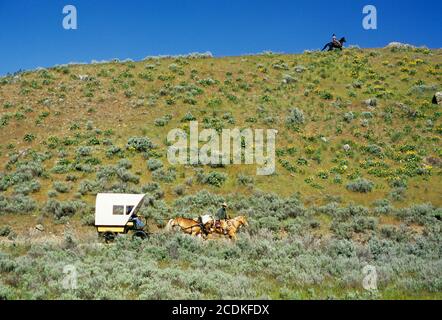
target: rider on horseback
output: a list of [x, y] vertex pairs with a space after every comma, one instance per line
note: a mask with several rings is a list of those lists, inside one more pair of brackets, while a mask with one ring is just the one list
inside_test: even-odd
[[222, 229], [224, 234], [227, 234], [227, 230], [222, 228], [221, 221], [227, 220], [225, 219], [229, 218], [227, 216], [227, 211], [226, 213], [227, 205], [225, 201], [222, 205], [222, 206], [217, 212], [215, 216], [215, 228], [219, 228]]
[[337, 39], [337, 37], [334, 33], [332, 36], [332, 44], [333, 42], [336, 46], [341, 47], [342, 45]]
[[342, 50], [343, 48], [343, 46], [346, 41], [345, 36], [338, 40], [335, 34], [334, 33], [332, 36], [332, 41], [326, 44], [321, 51], [328, 49], [328, 51], [333, 51], [331, 50], [337, 49]]

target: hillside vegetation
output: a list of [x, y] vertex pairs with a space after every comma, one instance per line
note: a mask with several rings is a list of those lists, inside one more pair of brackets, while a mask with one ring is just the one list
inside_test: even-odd
[[[0, 298], [278, 298], [441, 298], [442, 286], [442, 178], [442, 107], [431, 103], [434, 93], [442, 89], [442, 51], [411, 47], [364, 50], [355, 48], [333, 53], [309, 52], [298, 55], [265, 53], [252, 56], [213, 58], [208, 55], [150, 58], [137, 62], [132, 61], [69, 65], [9, 75], [0, 80]], [[255, 165], [233, 165], [221, 167], [197, 165], [170, 165], [167, 159], [167, 133], [174, 128], [189, 129], [189, 121], [198, 120], [201, 129], [245, 128], [276, 129], [276, 174], [257, 177]], [[143, 192], [149, 195], [141, 210], [154, 233], [149, 241], [139, 243], [123, 237], [110, 246], [97, 241], [93, 227], [94, 199], [97, 192]], [[166, 235], [161, 230], [166, 218], [177, 216], [195, 217], [204, 213], [213, 213], [224, 200], [229, 203], [231, 215], [245, 214], [251, 226], [240, 233], [238, 242], [203, 241], [182, 235]], [[76, 264], [80, 275], [79, 290], [67, 291], [60, 287], [64, 264]], [[377, 267], [379, 290], [373, 293], [362, 289], [363, 267], [368, 264]], [[44, 224], [45, 231], [35, 235], [35, 224]], [[50, 235], [64, 234], [61, 240], [51, 241]]]

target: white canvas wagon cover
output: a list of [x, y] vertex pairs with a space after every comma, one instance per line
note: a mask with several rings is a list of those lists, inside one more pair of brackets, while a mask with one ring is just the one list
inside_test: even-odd
[[95, 214], [95, 226], [125, 226], [127, 223], [131, 215], [139, 209], [146, 194], [134, 194], [112, 193], [98, 193], [96, 197]]

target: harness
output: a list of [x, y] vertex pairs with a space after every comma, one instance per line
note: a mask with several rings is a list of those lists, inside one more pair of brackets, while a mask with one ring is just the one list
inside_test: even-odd
[[[182, 230], [186, 230], [191, 229], [195, 227], [200, 227], [200, 228], [205, 235], [208, 235], [208, 233], [205, 228], [203, 223], [200, 221], [197, 222], [197, 223], [188, 227], [182, 227], [182, 226], [178, 224], [178, 225]], [[198, 220], [200, 220], [199, 218]]]

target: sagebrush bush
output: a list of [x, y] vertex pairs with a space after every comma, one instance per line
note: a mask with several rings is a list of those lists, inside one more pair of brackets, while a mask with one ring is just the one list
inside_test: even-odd
[[67, 201], [61, 202], [57, 200], [53, 199], [49, 199], [46, 203], [41, 210], [43, 214], [49, 214], [53, 216], [57, 219], [60, 219], [64, 217], [71, 217], [82, 210], [86, 209], [86, 205], [84, 202], [75, 200], [73, 201]]
[[61, 193], [65, 193], [69, 192], [71, 188], [70, 187], [69, 185], [62, 182], [57, 181], [53, 183], [53, 187], [57, 192]]
[[131, 163], [128, 159], [122, 159], [117, 163], [117, 167], [125, 169], [130, 169], [132, 168], [132, 164]]
[[171, 167], [172, 168], [163, 169], [165, 168], [158, 169], [154, 171], [153, 170], [152, 176], [154, 180], [170, 183], [176, 180], [176, 169]]
[[188, 112], [181, 120], [181, 122], [184, 122], [195, 121], [196, 119], [197, 118], [193, 116], [192, 113]]
[[24, 214], [34, 212], [37, 208], [37, 204], [35, 200], [30, 197], [20, 194], [16, 194], [18, 195], [14, 195], [7, 197], [0, 195], [0, 214], [5, 213]]
[[172, 118], [172, 116], [168, 114], [160, 118], [155, 119], [154, 123], [156, 127], [157, 126], [162, 127], [168, 124], [169, 122]]
[[92, 153], [92, 147], [88, 146], [82, 146], [78, 148], [77, 148], [76, 152], [77, 156], [83, 157], [90, 156]]
[[58, 193], [56, 190], [49, 190], [47, 193], [47, 194], [49, 198], [53, 198], [57, 197]]
[[146, 137], [132, 137], [130, 138], [129, 138], [127, 143], [126, 146], [127, 149], [131, 149], [135, 150], [139, 152], [146, 152], [154, 148], [154, 145], [150, 139]]
[[0, 237], [6, 237], [10, 234], [12, 230], [10, 226], [3, 226], [1, 227], [0, 228]]
[[240, 174], [237, 176], [237, 180], [238, 184], [243, 185], [250, 185], [254, 183], [254, 178], [251, 176], [249, 176], [244, 174]]
[[95, 181], [91, 181], [86, 179], [81, 181], [79, 186], [78, 191], [81, 195], [92, 194], [96, 194], [98, 191], [98, 185]]
[[388, 214], [393, 213], [394, 208], [393, 207], [388, 199], [382, 199], [374, 202], [374, 213], [378, 215], [381, 214]]
[[217, 187], [221, 187], [227, 179], [228, 175], [224, 172], [212, 171], [206, 174], [202, 171], [197, 171], [196, 178], [199, 183], [211, 185]]
[[173, 188], [173, 192], [178, 196], [180, 196], [184, 195], [184, 194], [186, 190], [185, 186], [183, 185], [178, 185]]
[[114, 156], [121, 156], [123, 153], [122, 149], [120, 147], [116, 146], [110, 146], [106, 151], [106, 155], [108, 158], [112, 158]]
[[353, 112], [348, 112], [344, 114], [343, 119], [348, 123], [349, 123], [356, 118], [355, 117], [355, 116]]
[[378, 156], [378, 157], [382, 155], [382, 151], [383, 152], [381, 147], [377, 145], [373, 144], [369, 145], [365, 148], [366, 152], [367, 152], [373, 155]]
[[147, 167], [150, 171], [154, 171], [163, 167], [163, 165], [162, 161], [158, 159], [152, 158], [147, 161]]
[[436, 208], [431, 204], [417, 204], [412, 206], [408, 208], [404, 208], [397, 211], [398, 216], [409, 221], [425, 224], [432, 223], [436, 223], [436, 220], [440, 221], [441, 217], [441, 208]]
[[365, 179], [360, 178], [356, 180], [347, 184], [346, 187], [349, 190], [355, 192], [363, 193], [367, 193], [372, 191], [374, 186], [373, 182], [370, 181], [366, 179]]
[[407, 189], [403, 187], [395, 187], [397, 188], [393, 188], [389, 194], [389, 196], [392, 200], [397, 201], [403, 201], [406, 197], [406, 193]]
[[142, 191], [145, 192], [153, 192], [161, 189], [159, 183], [155, 182], [150, 182], [142, 187]]
[[286, 125], [290, 128], [297, 128], [301, 125], [305, 123], [305, 119], [304, 114], [300, 109], [296, 108], [293, 108], [289, 110], [289, 114], [286, 118]]
[[40, 191], [41, 185], [39, 181], [35, 179], [34, 179], [27, 182], [20, 183], [15, 185], [14, 188], [14, 193], [17, 194], [21, 194], [26, 195]]
[[139, 177], [133, 174], [129, 171], [124, 168], [120, 167], [116, 169], [116, 176], [123, 182], [128, 182], [136, 184], [138, 184], [140, 179], [139, 178]]

